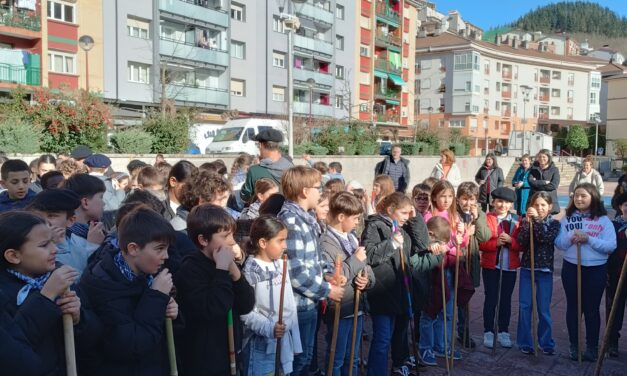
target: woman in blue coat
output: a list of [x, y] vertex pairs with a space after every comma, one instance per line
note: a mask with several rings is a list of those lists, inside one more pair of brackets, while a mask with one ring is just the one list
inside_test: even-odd
[[512, 184], [515, 189], [517, 199], [515, 203], [515, 209], [519, 215], [524, 216], [526, 213], [527, 202], [529, 197], [530, 189], [528, 178], [531, 166], [531, 158], [528, 154], [524, 154], [521, 159], [521, 164], [516, 171], [514, 176], [512, 180]]

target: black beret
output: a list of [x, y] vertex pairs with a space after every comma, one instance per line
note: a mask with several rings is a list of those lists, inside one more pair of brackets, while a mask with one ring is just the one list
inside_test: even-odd
[[111, 165], [111, 161], [106, 155], [100, 154], [92, 154], [84, 160], [84, 164], [89, 167], [96, 168], [107, 168]]
[[77, 145], [71, 152], [70, 156], [75, 159], [77, 160], [81, 160], [86, 158], [93, 154], [92, 150], [87, 146], [83, 145]]
[[273, 129], [266, 129], [261, 131], [260, 131], [256, 136], [254, 140], [258, 142], [272, 142], [281, 143], [283, 140], [283, 135], [280, 131]]
[[66, 211], [76, 210], [80, 205], [80, 200], [78, 195], [73, 190], [52, 188], [44, 190], [35, 196], [29, 207], [33, 209], [45, 212]]
[[516, 193], [511, 189], [504, 187], [499, 187], [492, 191], [491, 195], [492, 199], [501, 199], [508, 202], [515, 202], [516, 200]]
[[617, 197], [615, 201], [616, 206], [619, 207], [624, 203], [627, 202], [627, 192], [624, 193], [618, 196]]

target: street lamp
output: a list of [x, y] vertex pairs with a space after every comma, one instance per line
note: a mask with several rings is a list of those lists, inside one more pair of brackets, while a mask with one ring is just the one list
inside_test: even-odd
[[313, 89], [315, 86], [316, 82], [313, 78], [309, 78], [306, 82], [309, 89], [309, 117], [308, 119], [309, 127], [311, 127], [312, 119], [312, 109], [313, 93]]
[[80, 47], [84, 52], [85, 50], [85, 55], [86, 61], [85, 59], [86, 69], [86, 75], [85, 79], [86, 83], [86, 91], [89, 92], [89, 67], [88, 52], [93, 48], [94, 44], [94, 40], [91, 36], [87, 35], [84, 35], [79, 38], [78, 42]]
[[520, 88], [522, 89], [524, 105], [523, 106], [523, 112], [522, 139], [521, 156], [525, 154], [525, 130], [527, 122], [526, 111], [526, 106], [530, 99], [529, 98], [530, 94], [533, 89], [533, 88], [527, 85], [521, 85]]
[[428, 119], [427, 129], [430, 129], [431, 123], [431, 116], [433, 109], [433, 107], [429, 106], [431, 107], [428, 107], [429, 114]]
[[591, 121], [592, 119], [595, 123], [595, 147], [593, 153], [595, 157], [595, 159], [598, 153], [598, 135], [599, 125], [601, 122], [601, 118], [600, 113], [596, 113], [591, 116]]

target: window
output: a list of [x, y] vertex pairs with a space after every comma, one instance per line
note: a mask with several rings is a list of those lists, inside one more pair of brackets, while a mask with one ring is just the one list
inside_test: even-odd
[[480, 69], [479, 56], [477, 55], [473, 55], [473, 69], [477, 71], [481, 70]]
[[336, 48], [340, 50], [344, 50], [344, 37], [339, 35], [336, 35]]
[[76, 56], [72, 54], [62, 53], [63, 52], [50, 51], [48, 54], [48, 67], [49, 71], [57, 73], [76, 74], [75, 64], [76, 60]]
[[483, 128], [486, 129], [488, 128], [488, 121], [489, 120], [485, 119], [483, 121]]
[[569, 73], [568, 78], [568, 85], [572, 86], [573, 85], [574, 85], [575, 76], [574, 73]]
[[69, 4], [61, 1], [51, 0], [47, 2], [47, 15], [49, 19], [52, 19], [71, 23], [75, 23], [75, 4]]
[[472, 69], [473, 65], [473, 60], [472, 62], [473, 57], [471, 53], [467, 53], [463, 54], [459, 54], [454, 56], [454, 69], [457, 70], [463, 70]]
[[335, 71], [336, 78], [340, 79], [344, 79], [344, 67], [336, 64]]
[[246, 43], [233, 40], [231, 42], [231, 56], [235, 58], [241, 59], [245, 59], [245, 44]]
[[361, 45], [360, 46], [360, 54], [361, 56], [368, 57], [370, 55], [369, 52], [369, 46]]
[[339, 95], [336, 95], [335, 100], [335, 108], [339, 109], [343, 108], [343, 96]]
[[245, 5], [240, 4], [233, 2], [231, 4], [231, 18], [234, 20], [245, 22]]
[[554, 116], [559, 116], [560, 114], [560, 107], [551, 107], [551, 115]]
[[427, 98], [428, 99], [421, 99], [419, 102], [420, 109], [422, 113], [429, 113], [429, 108], [433, 107], [431, 105], [431, 100]]
[[558, 89], [552, 89], [551, 92], [551, 96], [555, 98], [559, 98], [561, 95], [561, 91]]
[[283, 22], [278, 16], [274, 16], [273, 19], [273, 31], [281, 33], [284, 33], [285, 31], [284, 23]]
[[243, 80], [235, 79], [231, 79], [230, 85], [231, 95], [235, 96], [244, 97], [245, 95], [245, 81]]
[[500, 92], [501, 88], [501, 86], [500, 82], [496, 82], [496, 92]]
[[470, 102], [465, 102], [465, 112], [470, 112], [471, 107]]
[[601, 78], [597, 77], [592, 77], [591, 82], [591, 87], [597, 89], [601, 87]]
[[470, 92], [472, 87], [472, 85], [471, 81], [466, 81], [465, 84], [465, 90], [466, 92]]
[[145, 39], [149, 39], [149, 23], [147, 22], [131, 18], [127, 18], [127, 26], [128, 36]]
[[337, 6], [336, 4], [336, 18], [339, 19], [344, 19], [345, 17], [345, 10], [344, 6], [338, 4]]
[[557, 71], [552, 71], [552, 79], [559, 80], [561, 80], [561, 72]]
[[428, 77], [427, 79], [420, 80], [420, 88], [423, 89], [430, 89], [431, 85], [431, 81]]
[[465, 120], [461, 119], [462, 120], [450, 120], [449, 125], [449, 127], [454, 128], [464, 128], [465, 126]]
[[359, 111], [362, 112], [368, 112], [369, 108], [368, 103], [361, 103], [359, 106]]
[[272, 99], [273, 101], [284, 102], [285, 100], [285, 87], [276, 86], [272, 86]]
[[150, 65], [140, 63], [132, 62], [128, 62], [127, 71], [128, 69], [128, 81], [137, 83], [150, 84]]
[[500, 103], [501, 102], [497, 101], [495, 103], [495, 109], [496, 111], [500, 111]]
[[497, 62], [496, 67], [496, 71], [499, 72], [501, 71], [501, 63], [499, 62]]
[[430, 60], [422, 60], [420, 63], [421, 69], [430, 69], [432, 65], [432, 61]]
[[595, 92], [591, 92], [590, 95], [590, 104], [597, 104], [597, 93]]
[[281, 68], [285, 68], [285, 54], [283, 53], [274, 51], [273, 54], [273, 66], [276, 67]]
[[567, 116], [570, 118], [572, 118], [573, 114], [573, 109], [572, 107], [568, 107], [567, 110]]

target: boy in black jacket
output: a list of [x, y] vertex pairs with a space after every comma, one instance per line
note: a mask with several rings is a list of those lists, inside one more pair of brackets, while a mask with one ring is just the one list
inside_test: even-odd
[[[200, 375], [205, 376], [222, 376], [230, 374], [227, 320], [230, 311], [235, 318], [250, 312], [253, 308], [255, 301], [254, 290], [240, 272], [239, 268], [234, 261], [237, 255], [232, 246], [236, 244], [232, 236], [235, 231], [235, 220], [221, 207], [209, 204], [202, 204], [192, 209], [187, 218], [187, 231], [189, 236], [200, 250], [187, 256], [183, 260], [176, 278], [177, 293], [186, 321], [185, 333], [179, 339], [177, 346], [181, 355], [183, 374], [190, 376]], [[241, 336], [241, 323], [237, 319], [234, 324], [235, 343], [235, 351], [239, 353]]]
[[169, 375], [169, 368], [164, 327], [166, 317], [175, 320], [178, 315], [178, 305], [169, 295], [173, 286], [171, 273], [167, 269], [159, 270], [168, 256], [167, 251], [169, 244], [174, 241], [174, 231], [169, 223], [157, 213], [147, 208], [138, 208], [125, 216], [119, 226], [118, 235], [120, 250], [116, 253], [104, 253], [101, 260], [85, 270], [80, 283], [88, 295], [103, 323], [106, 333], [95, 356], [99, 356], [100, 363], [94, 369], [94, 375], [110, 376]]

